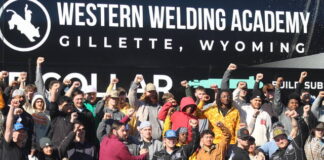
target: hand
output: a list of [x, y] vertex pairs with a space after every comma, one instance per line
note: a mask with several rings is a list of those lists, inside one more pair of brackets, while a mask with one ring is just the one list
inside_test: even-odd
[[77, 112], [73, 112], [72, 114], [71, 112], [71, 117], [70, 122], [73, 123], [77, 120], [78, 116]]
[[16, 108], [18, 108], [20, 105], [19, 99], [15, 98], [13, 98], [10, 103], [10, 106]]
[[257, 155], [257, 160], [265, 160], [265, 155], [261, 152], [260, 151]]
[[39, 66], [45, 61], [45, 58], [43, 57], [38, 57], [36, 62], [38, 67]]
[[206, 94], [202, 96], [204, 97], [201, 99], [205, 102], [209, 101], [210, 100], [210, 96]]
[[128, 117], [132, 117], [135, 112], [135, 109], [133, 108], [129, 108], [127, 111], [127, 115]]
[[9, 73], [6, 71], [1, 71], [0, 74], [0, 80], [4, 79], [4, 78], [8, 77]]
[[194, 119], [190, 119], [189, 121], [189, 125], [193, 128], [196, 128], [198, 125], [198, 120]]
[[170, 116], [175, 112], [175, 108], [174, 107], [170, 107], [172, 108], [169, 108], [167, 115]]
[[137, 74], [134, 80], [134, 82], [138, 84], [142, 81], [143, 81], [143, 75], [139, 74]]
[[27, 78], [27, 72], [21, 72], [19, 76], [20, 83], [21, 82], [25, 82]]
[[321, 98], [324, 98], [324, 91], [320, 91], [318, 96]]
[[146, 154], [148, 153], [148, 150], [143, 148], [142, 148], [139, 153], [141, 154], [139, 155]]
[[247, 87], [246, 84], [246, 82], [239, 82], [238, 87], [238, 88], [242, 89]]
[[105, 113], [103, 117], [104, 120], [112, 119], [112, 114], [110, 113]]
[[285, 114], [285, 115], [289, 117], [294, 118], [298, 116], [298, 113], [294, 110], [290, 111], [286, 111]]
[[216, 126], [220, 128], [224, 127], [224, 124], [222, 122], [218, 121], [217, 123], [216, 121]]
[[36, 149], [31, 149], [31, 151], [29, 155], [33, 157], [36, 153]]
[[23, 110], [20, 108], [15, 108], [14, 113], [15, 116], [17, 116], [23, 113]]
[[216, 92], [218, 89], [218, 85], [217, 84], [213, 84], [209, 87], [212, 89]]
[[259, 110], [255, 110], [253, 116], [254, 117], [256, 118], [259, 114], [261, 112]]
[[188, 81], [186, 80], [184, 80], [180, 82], [181, 86], [185, 87], [186, 88], [190, 87], [189, 86]]
[[284, 79], [282, 78], [284, 77], [278, 77], [276, 81], [276, 87], [279, 88], [280, 88], [281, 85]]
[[79, 130], [81, 126], [79, 124], [75, 124], [75, 126], [73, 130], [74, 134], [75, 133]]
[[10, 87], [13, 87], [19, 85], [19, 82], [17, 81], [11, 81], [9, 84]]
[[69, 79], [64, 79], [63, 82], [64, 85], [67, 86], [71, 84], [71, 80]]
[[81, 86], [81, 83], [78, 81], [74, 81], [71, 87], [73, 88], [77, 88]]
[[301, 79], [305, 79], [307, 77], [308, 73], [306, 71], [302, 71], [304, 72], [301, 72], [300, 77]]
[[264, 77], [262, 73], [258, 73], [256, 76], [256, 82], [260, 82], [263, 78]]
[[303, 108], [304, 113], [308, 113], [309, 112], [311, 107], [309, 106], [311, 105], [305, 105]]
[[113, 78], [111, 81], [112, 84], [117, 84], [119, 81], [119, 79], [117, 78]]
[[234, 63], [230, 63], [227, 69], [228, 70], [229, 70], [233, 71], [237, 69], [237, 67]]

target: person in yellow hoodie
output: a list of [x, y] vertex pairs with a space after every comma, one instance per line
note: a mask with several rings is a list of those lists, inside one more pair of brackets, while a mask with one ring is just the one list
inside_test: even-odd
[[232, 95], [230, 91], [228, 90], [220, 90], [218, 94], [217, 95], [216, 101], [216, 105], [213, 106], [203, 111], [201, 110], [203, 105], [198, 105], [197, 116], [199, 118], [207, 118], [212, 127], [212, 131], [214, 132], [215, 136], [213, 143], [216, 144], [220, 143], [220, 142], [222, 138], [222, 130], [216, 125], [218, 121], [219, 122], [223, 123], [225, 127], [229, 129], [231, 136], [230, 144], [235, 144], [236, 142], [237, 136], [237, 132], [240, 127], [240, 115], [238, 109], [235, 108], [232, 104]]

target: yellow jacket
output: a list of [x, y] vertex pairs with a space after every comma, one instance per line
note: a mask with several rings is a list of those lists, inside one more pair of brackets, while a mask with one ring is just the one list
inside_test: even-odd
[[0, 88], [0, 109], [3, 109], [5, 106], [5, 102], [3, 96], [3, 94]]
[[[129, 134], [133, 136], [134, 136], [138, 133], [137, 126], [137, 118], [135, 117], [136, 113], [134, 113], [132, 117], [128, 117], [131, 119], [128, 123], [129, 129]], [[127, 103], [125, 104], [123, 105], [125, 106], [121, 106], [119, 105], [118, 107], [122, 113], [124, 113], [126, 116], [129, 108], [130, 110], [131, 106]]]
[[207, 118], [210, 123], [211, 127], [212, 126], [211, 130], [214, 132], [215, 136], [213, 143], [216, 144], [220, 143], [221, 140], [223, 135], [221, 129], [215, 125], [219, 121], [223, 123], [225, 127], [227, 127], [229, 130], [231, 134], [231, 137], [230, 144], [236, 144], [237, 134], [237, 132], [240, 126], [240, 115], [238, 109], [232, 106], [231, 109], [229, 109], [228, 113], [224, 116], [220, 110], [218, 109], [217, 105], [215, 105], [203, 111], [200, 111], [200, 108], [197, 109], [197, 117], [202, 119]]

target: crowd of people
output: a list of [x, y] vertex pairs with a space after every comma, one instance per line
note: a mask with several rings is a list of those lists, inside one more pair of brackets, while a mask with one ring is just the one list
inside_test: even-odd
[[[229, 82], [232, 74], [238, 67], [234, 64], [230, 64], [224, 73], [220, 88], [216, 85], [212, 85], [213, 95], [208, 95], [204, 87], [192, 88], [186, 80], [179, 83], [184, 89], [186, 97], [181, 97], [166, 92], [160, 97], [153, 83], [146, 84], [143, 95], [139, 97], [137, 91], [144, 77], [137, 74], [128, 91], [118, 85], [118, 78], [112, 79], [103, 98], [97, 97], [97, 89], [92, 86], [81, 86], [80, 82], [66, 79], [62, 81], [53, 80], [46, 87], [42, 77], [42, 67], [46, 58], [38, 57], [36, 63], [36, 83], [26, 84], [27, 72], [21, 72], [17, 80], [7, 82], [8, 72], [0, 71], [0, 160], [7, 160], [98, 160], [226, 160], [324, 160], [324, 104], [322, 100], [324, 96], [324, 91], [319, 91], [317, 98], [311, 98], [309, 90], [305, 90], [303, 84], [308, 72], [301, 72], [295, 91], [285, 94], [280, 90], [284, 77], [277, 77], [275, 85], [269, 84], [260, 85], [264, 75], [259, 72], [255, 77], [255, 84], [253, 89], [249, 90], [246, 82], [238, 82], [236, 89], [230, 91]], [[177, 98], [181, 99], [179, 104]]]

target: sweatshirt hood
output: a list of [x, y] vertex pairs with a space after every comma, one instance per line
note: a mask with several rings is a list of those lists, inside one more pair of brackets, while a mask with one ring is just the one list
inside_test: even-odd
[[194, 100], [190, 97], [185, 97], [181, 99], [180, 106], [180, 111], [183, 112], [183, 110], [185, 107], [190, 105], [194, 105], [196, 107], [194, 108], [195, 110], [197, 106]]
[[41, 99], [42, 100], [44, 104], [43, 111], [46, 111], [46, 102], [43, 96], [39, 94], [35, 94], [33, 97], [31, 105], [33, 109], [35, 109], [34, 106], [37, 99]]

